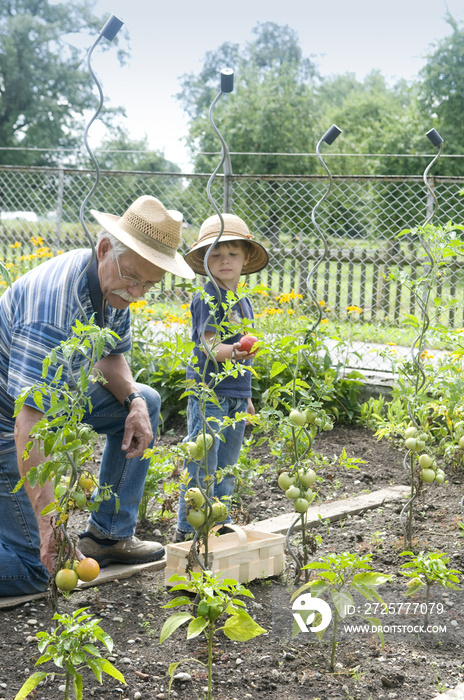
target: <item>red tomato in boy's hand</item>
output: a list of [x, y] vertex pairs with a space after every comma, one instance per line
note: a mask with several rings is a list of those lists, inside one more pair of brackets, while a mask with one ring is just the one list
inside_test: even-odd
[[255, 344], [256, 343], [258, 343], [258, 339], [255, 337], [251, 335], [244, 335], [240, 340], [240, 345], [239, 350], [241, 351], [245, 351], [249, 353], [251, 352], [251, 350]]

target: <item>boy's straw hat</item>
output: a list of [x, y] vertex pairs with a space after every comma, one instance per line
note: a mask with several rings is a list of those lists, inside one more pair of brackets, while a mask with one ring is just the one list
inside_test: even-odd
[[162, 269], [184, 278], [190, 279], [194, 278], [194, 272], [177, 251], [181, 241], [182, 214], [174, 210], [167, 210], [159, 200], [149, 195], [145, 195], [138, 198], [127, 210], [122, 217], [97, 211], [92, 209], [92, 214], [103, 228], [144, 259]]
[[[268, 255], [264, 247], [254, 239], [247, 226], [241, 218], [233, 214], [225, 213], [222, 215], [224, 222], [224, 227], [223, 232], [219, 240], [220, 243], [235, 240], [240, 240], [247, 241], [250, 245], [249, 260], [244, 266], [241, 274], [247, 274], [259, 271], [267, 265], [268, 261]], [[213, 215], [204, 221], [200, 229], [198, 240], [193, 244], [192, 249], [185, 257], [185, 259], [193, 270], [199, 274], [205, 275], [204, 258], [205, 251], [199, 250], [211, 245], [217, 237], [221, 229], [221, 223], [219, 215]]]

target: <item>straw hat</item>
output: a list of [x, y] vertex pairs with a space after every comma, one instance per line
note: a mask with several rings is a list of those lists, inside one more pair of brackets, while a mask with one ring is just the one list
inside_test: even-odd
[[167, 210], [159, 200], [149, 195], [145, 195], [138, 198], [127, 210], [122, 217], [100, 212], [92, 209], [91, 213], [103, 228], [144, 259], [162, 269], [184, 278], [190, 279], [194, 278], [194, 273], [177, 250], [181, 242], [182, 213], [174, 210]]
[[[233, 214], [226, 213], [222, 214], [224, 222], [224, 230], [218, 242], [225, 242], [235, 240], [240, 240], [247, 241], [250, 245], [250, 252], [249, 259], [242, 269], [242, 274], [247, 274], [261, 270], [268, 264], [268, 255], [264, 247], [254, 239], [247, 226], [241, 218]], [[204, 251], [199, 250], [210, 246], [217, 237], [221, 229], [221, 223], [219, 215], [213, 215], [204, 221], [200, 229], [198, 241], [193, 244], [192, 249], [185, 257], [185, 259], [193, 270], [198, 273], [205, 275], [204, 260]]]

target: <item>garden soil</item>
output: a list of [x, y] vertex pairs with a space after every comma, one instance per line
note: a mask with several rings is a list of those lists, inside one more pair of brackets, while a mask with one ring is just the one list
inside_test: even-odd
[[[255, 599], [247, 603], [248, 612], [268, 632], [246, 643], [232, 642], [219, 632], [215, 636], [213, 692], [214, 700], [351, 700], [428, 700], [463, 681], [464, 606], [461, 592], [435, 586], [431, 590], [430, 617], [433, 632], [419, 631], [424, 625], [424, 592], [406, 598], [406, 580], [399, 567], [406, 561], [400, 514], [402, 505], [397, 502], [334, 523], [322, 522], [311, 531], [322, 538], [313, 557], [346, 551], [372, 555], [372, 569], [394, 577], [379, 590], [388, 607], [375, 611], [386, 631], [383, 647], [373, 631], [349, 628], [365, 621], [350, 614], [339, 626], [334, 672], [329, 671], [331, 623], [321, 643], [312, 631], [292, 636], [292, 615], [290, 598], [297, 587], [293, 559], [288, 556], [285, 575], [247, 584]], [[162, 624], [174, 610], [162, 608], [176, 595], [165, 588], [164, 571], [143, 571], [127, 578], [72, 593], [68, 599], [60, 598], [60, 612], [67, 612], [86, 606], [115, 641], [110, 658], [126, 679], [126, 686], [105, 675], [101, 686], [91, 672], [84, 672], [84, 698], [109, 698], [150, 700], [168, 698], [169, 664], [182, 661], [175, 672], [181, 676], [172, 683], [171, 697], [184, 699], [203, 698], [206, 679], [205, 663], [207, 648], [201, 636], [188, 641], [183, 626], [161, 645], [159, 639]], [[405, 484], [404, 452], [399, 445], [377, 440], [369, 430], [351, 427], [338, 427], [319, 436], [314, 449], [330, 458], [318, 496], [325, 502], [341, 500], [392, 485]], [[446, 552], [450, 559], [448, 567], [464, 571], [464, 536], [459, 524], [464, 518], [461, 508], [464, 478], [462, 469], [447, 469], [447, 484], [425, 486], [414, 506], [413, 550]], [[52, 610], [46, 597], [0, 611], [0, 699], [11, 700], [32, 671], [39, 656], [36, 633], [50, 626]], [[292, 505], [277, 486], [275, 467], [253, 481], [254, 494], [241, 497], [241, 522], [261, 520], [292, 510]], [[143, 523], [137, 534], [141, 537], [171, 542], [175, 521]], [[57, 675], [40, 684], [33, 696], [36, 700], [63, 699], [62, 681]], [[345, 448], [349, 457], [364, 460], [358, 470], [334, 468], [329, 462]], [[265, 445], [250, 455], [272, 465], [274, 459]], [[356, 597], [357, 613], [374, 613], [373, 604]], [[184, 438], [183, 427], [164, 436], [161, 441], [172, 443]], [[295, 535], [293, 546], [299, 545]]]

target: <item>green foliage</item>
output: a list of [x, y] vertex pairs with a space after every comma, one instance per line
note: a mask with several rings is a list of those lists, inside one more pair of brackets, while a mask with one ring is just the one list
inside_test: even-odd
[[[464, 58], [464, 29], [462, 24], [453, 18], [448, 11], [446, 19], [451, 29], [450, 35], [443, 38], [436, 43], [434, 50], [429, 53], [426, 63], [420, 74], [421, 102], [430, 114], [436, 115], [435, 125], [441, 135], [452, 147], [454, 153], [464, 153], [464, 139], [461, 131], [457, 126], [462, 118], [464, 107], [464, 101], [463, 78], [461, 69]], [[437, 167], [437, 173], [451, 175], [460, 174], [459, 160], [449, 160], [440, 162]]]
[[[82, 49], [72, 44], [72, 37], [87, 31], [91, 37], [102, 28], [105, 20], [92, 14], [89, 3], [76, 1], [52, 3], [47, 0], [3, 0], [0, 4], [0, 83], [2, 87], [2, 98], [0, 110], [0, 140], [3, 146], [13, 146], [51, 148], [76, 146], [77, 128], [80, 124], [80, 117], [86, 110], [96, 107], [97, 100], [93, 90], [93, 81], [83, 61]], [[2, 162], [40, 165], [50, 163], [50, 156], [29, 152], [13, 153], [7, 151], [0, 156]], [[105, 116], [106, 123], [111, 122], [111, 109]], [[42, 199], [49, 195], [42, 189], [39, 195]], [[101, 50], [109, 49], [102, 41]], [[121, 60], [125, 57], [121, 51]]]
[[70, 614], [63, 614], [55, 613], [52, 619], [59, 623], [51, 632], [41, 631], [37, 633], [39, 650], [41, 655], [34, 665], [38, 666], [52, 661], [57, 669], [63, 669], [64, 673], [57, 673], [56, 669], [48, 672], [36, 672], [28, 678], [16, 695], [14, 700], [22, 700], [32, 693], [40, 682], [51, 675], [64, 677], [66, 683], [65, 687], [64, 700], [70, 700], [71, 682], [75, 700], [83, 700], [83, 680], [82, 671], [87, 668], [91, 670], [100, 684], [104, 673], [125, 684], [124, 676], [116, 669], [110, 661], [103, 656], [95, 643], [101, 643], [109, 653], [113, 649], [113, 639], [99, 627], [99, 620], [93, 618], [85, 612], [88, 608], [81, 608]]
[[56, 570], [60, 569], [70, 555], [73, 559], [75, 547], [67, 533], [67, 523], [70, 513], [75, 509], [97, 510], [102, 501], [114, 497], [118, 508], [118, 498], [109, 485], [99, 488], [91, 502], [88, 498], [91, 494], [79, 486], [79, 479], [86, 473], [85, 464], [93, 452], [97, 435], [90, 426], [82, 423], [85, 413], [92, 410], [91, 400], [87, 392], [92, 382], [103, 381], [103, 375], [95, 370], [95, 363], [115, 345], [116, 334], [108, 328], [102, 329], [95, 325], [84, 325], [77, 319], [72, 329], [73, 334], [45, 357], [42, 369], [43, 381], [24, 389], [15, 401], [15, 417], [21, 411], [27, 399], [32, 399], [43, 416], [34, 426], [23, 456], [26, 464], [33, 446], [37, 447], [41, 460], [37, 467], [32, 467], [16, 486], [14, 491], [19, 490], [27, 480], [31, 487], [42, 486], [48, 481], [52, 481], [57, 499], [45, 507], [43, 514], [56, 512], [56, 540], [60, 543], [57, 555]]
[[[181, 612], [175, 613], [168, 618], [163, 625], [160, 637], [161, 644], [180, 627], [188, 622], [187, 639], [192, 639], [203, 633], [208, 643], [208, 691], [205, 700], [212, 700], [212, 673], [213, 651], [212, 643], [214, 634], [220, 630], [230, 639], [236, 642], [245, 642], [267, 631], [255, 622], [245, 609], [245, 604], [237, 596], [254, 597], [250, 591], [235, 580], [229, 579], [220, 580], [220, 575], [215, 576], [210, 571], [206, 570], [199, 573], [191, 573], [191, 579], [185, 576], [174, 575], [168, 581], [175, 584], [170, 591], [196, 592], [198, 603], [195, 616], [187, 612]], [[174, 598], [163, 608], [171, 608], [190, 605], [191, 601], [188, 596], [184, 595]], [[178, 664], [171, 664], [169, 671], [171, 678], [169, 688], [171, 687], [174, 672]]]
[[460, 590], [458, 574], [460, 575], [461, 571], [447, 567], [450, 557], [444, 553], [436, 552], [420, 552], [416, 555], [410, 551], [403, 551], [400, 556], [410, 556], [411, 560], [406, 563], [401, 565], [401, 574], [409, 579], [407, 586], [408, 589], [406, 595], [413, 595], [424, 586], [426, 590], [426, 602], [425, 627], [428, 623], [430, 590], [435, 585], [456, 590]]
[[[145, 451], [144, 457], [151, 460], [144, 486], [144, 490], [138, 513], [138, 519], [143, 520], [150, 517], [156, 505], [162, 503], [165, 499], [173, 496], [174, 492], [178, 490], [178, 485], [170, 480], [175, 467], [175, 463], [180, 459], [179, 449], [163, 447], [156, 445]], [[159, 516], [163, 517], [165, 515], [162, 511]]]
[[[330, 668], [334, 671], [338, 623], [340, 619], [344, 619], [350, 610], [356, 610], [351, 592], [356, 592], [369, 601], [377, 600], [381, 605], [385, 603], [376, 589], [388, 581], [393, 577], [373, 571], [369, 563], [372, 558], [371, 554], [362, 555], [345, 552], [340, 554], [329, 554], [318, 561], [307, 564], [304, 569], [315, 572], [316, 578], [304, 584], [292, 596], [292, 601], [307, 590], [317, 598], [324, 593], [329, 594], [334, 607], [333, 626], [331, 649]], [[380, 622], [376, 617], [354, 613], [367, 621], [376, 631], [382, 644], [384, 643]], [[325, 630], [321, 630], [318, 634], [319, 640], [324, 636]], [[294, 623], [294, 635], [299, 631]], [[315, 624], [319, 624], [316, 616]]]

